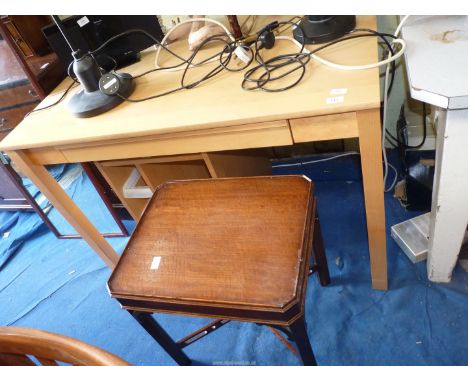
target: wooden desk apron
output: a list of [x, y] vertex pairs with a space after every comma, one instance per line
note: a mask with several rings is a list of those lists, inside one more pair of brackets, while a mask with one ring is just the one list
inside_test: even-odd
[[231, 150], [291, 145], [295, 143], [359, 137], [356, 111], [331, 115], [241, 125], [174, 133], [110, 140], [97, 143], [76, 144], [59, 146], [48, 148], [36, 148], [24, 150], [34, 163], [42, 164], [74, 163], [84, 161], [102, 161], [126, 158], [133, 158]]

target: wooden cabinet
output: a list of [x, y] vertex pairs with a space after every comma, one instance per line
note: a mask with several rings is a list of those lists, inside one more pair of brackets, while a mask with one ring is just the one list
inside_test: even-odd
[[[38, 104], [64, 77], [64, 70], [62, 65], [55, 54], [51, 53], [46, 41], [42, 37], [40, 29], [42, 24], [51, 22], [49, 18], [32, 16], [0, 16], [0, 83], [0, 141], [21, 122], [27, 113], [34, 109]], [[18, 209], [31, 208], [31, 200], [18, 177], [8, 162], [2, 162], [0, 166], [0, 209]]]
[[[24, 117], [29, 111], [33, 110], [42, 99], [64, 78], [65, 72], [63, 66], [54, 53], [48, 53], [48, 49], [42, 46], [38, 38], [33, 38], [33, 30], [37, 35], [41, 35], [40, 26], [34, 16], [18, 16], [13, 19], [2, 16], [0, 20], [0, 33], [2, 37], [0, 41], [0, 139], [10, 132]], [[15, 33], [23, 32], [22, 36], [30, 36], [27, 44], [23, 44], [24, 40], [19, 41]], [[18, 20], [17, 26], [24, 25], [18, 29], [13, 29], [12, 20]], [[30, 24], [26, 29], [27, 17], [31, 17]], [[46, 53], [39, 57], [38, 53]]]
[[0, 138], [2, 138], [18, 124], [29, 111], [36, 107], [40, 100], [34, 88], [26, 77], [21, 67], [13, 53], [4, 40], [0, 41]]
[[5, 29], [10, 36], [17, 47], [21, 52], [25, 58], [36, 56], [42, 56], [52, 52], [46, 40], [41, 32], [41, 28], [52, 23], [50, 16], [1, 16], [0, 21], [5, 27]]

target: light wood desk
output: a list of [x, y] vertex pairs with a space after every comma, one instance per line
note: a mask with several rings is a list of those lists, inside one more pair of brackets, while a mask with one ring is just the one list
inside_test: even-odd
[[[247, 92], [241, 89], [242, 73], [225, 72], [196, 88], [141, 103], [124, 103], [105, 114], [88, 119], [75, 119], [67, 110], [68, 98], [50, 109], [33, 114], [25, 119], [0, 145], [0, 150], [6, 151], [24, 174], [28, 176], [106, 263], [112, 268], [119, 256], [45, 169], [45, 164], [118, 160], [191, 154], [206, 156], [221, 151], [289, 145], [302, 142], [359, 137], [360, 144], [372, 280], [372, 287], [379, 289], [387, 289], [386, 240], [381, 148], [379, 73], [377, 69], [357, 71], [338, 71], [312, 61], [303, 80], [294, 88], [281, 93]], [[321, 54], [332, 61], [357, 65], [376, 61], [378, 57], [376, 38], [363, 38], [351, 40], [328, 49]], [[178, 87], [180, 73], [156, 72], [136, 80], [136, 90], [131, 97], [139, 98]], [[153, 67], [154, 52], [144, 54], [142, 61], [128, 68], [127, 72], [138, 74]], [[268, 53], [274, 55], [296, 50], [289, 41], [281, 41]], [[341, 103], [328, 103], [332, 89], [348, 89]], [[358, 27], [376, 28], [376, 19], [372, 16], [358, 17]], [[43, 106], [57, 99], [65, 87], [65, 82], [40, 105]], [[193, 70], [190, 76], [195, 76], [210, 69], [201, 67]]]

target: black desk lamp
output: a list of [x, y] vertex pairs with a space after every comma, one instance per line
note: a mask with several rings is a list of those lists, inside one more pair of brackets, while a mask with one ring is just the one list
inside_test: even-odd
[[352, 30], [356, 27], [356, 17], [352, 15], [329, 16], [315, 15], [305, 15], [301, 20], [299, 24], [301, 28], [295, 28], [293, 32], [294, 38], [301, 43], [310, 44], [326, 43], [341, 37]]
[[68, 104], [68, 108], [75, 117], [82, 118], [92, 117], [103, 113], [113, 108], [121, 103], [124, 99], [118, 96], [117, 93], [123, 97], [127, 97], [134, 91], [134, 85], [132, 76], [126, 73], [112, 73], [102, 74], [101, 69], [92, 55], [74, 48], [62, 22], [58, 16], [51, 16], [54, 22], [72, 51], [73, 60], [73, 71], [77, 79], [82, 86], [82, 89], [73, 95]]

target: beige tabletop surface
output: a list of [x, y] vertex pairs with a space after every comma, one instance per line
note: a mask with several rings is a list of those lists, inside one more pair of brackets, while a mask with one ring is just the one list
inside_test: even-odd
[[[379, 107], [380, 102], [378, 69], [345, 71], [333, 69], [311, 60], [307, 67], [305, 77], [297, 86], [284, 92], [270, 93], [259, 91], [246, 91], [241, 88], [243, 73], [223, 72], [193, 89], [180, 91], [167, 96], [139, 103], [124, 102], [114, 109], [96, 117], [81, 119], [73, 117], [68, 111], [67, 104], [70, 97], [79, 87], [72, 89], [65, 99], [57, 105], [26, 117], [0, 144], [1, 151], [35, 148], [40, 148], [133, 137], [237, 125], [339, 113]], [[323, 57], [338, 63], [352, 65], [366, 64], [377, 60], [376, 37], [366, 37], [352, 40], [335, 45], [319, 53]], [[181, 72], [167, 72], [155, 72], [135, 80], [136, 89], [130, 98], [140, 98], [167, 91], [180, 85]], [[119, 71], [138, 74], [154, 67], [155, 50], [151, 48], [142, 53], [142, 61]], [[264, 52], [266, 57], [296, 51], [297, 47], [288, 41], [278, 41], [273, 49]], [[38, 107], [43, 107], [58, 99], [71, 80], [65, 79]], [[376, 16], [357, 16], [357, 28], [376, 28]], [[210, 70], [210, 65], [190, 70], [189, 80], [194, 79]], [[337, 103], [329, 103], [334, 89], [346, 89], [342, 100]], [[189, 55], [185, 43], [173, 44], [176, 51]], [[162, 55], [162, 64], [168, 64], [167, 56]]]

